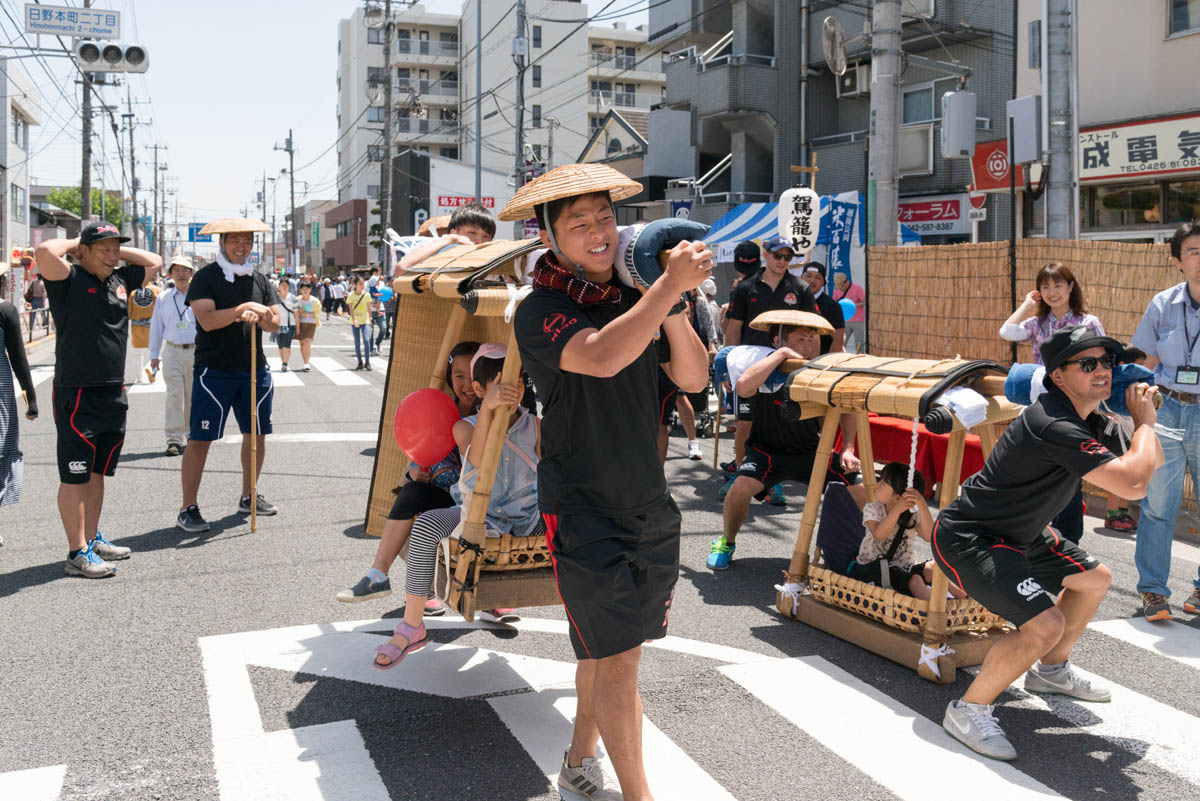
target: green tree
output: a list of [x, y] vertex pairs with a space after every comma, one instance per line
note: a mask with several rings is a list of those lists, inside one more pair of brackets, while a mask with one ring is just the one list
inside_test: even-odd
[[[53, 205], [78, 215], [81, 214], [81, 187], [61, 187], [51, 190], [47, 197], [47, 201]], [[114, 192], [108, 192], [104, 207], [106, 212], [105, 219], [115, 225], [119, 225], [121, 220], [119, 195]], [[92, 213], [99, 216], [102, 206], [102, 193], [100, 189], [92, 188]]]

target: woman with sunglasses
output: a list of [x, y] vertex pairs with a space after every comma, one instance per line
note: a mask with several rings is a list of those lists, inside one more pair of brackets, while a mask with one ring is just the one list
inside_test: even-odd
[[[1070, 268], [1061, 262], [1048, 263], [1040, 269], [1035, 278], [1036, 289], [1028, 293], [1025, 300], [1000, 328], [1000, 337], [1013, 342], [1028, 341], [1032, 347], [1034, 362], [1042, 365], [1041, 345], [1056, 331], [1075, 326], [1086, 326], [1094, 336], [1105, 336], [1104, 329], [1097, 316], [1087, 313], [1081, 287]], [[1077, 543], [1082, 537], [1084, 508], [1081, 488], [1054, 524], [1069, 539]], [[1131, 531], [1137, 526], [1129, 511], [1129, 501], [1109, 493], [1105, 528], [1122, 532]]]

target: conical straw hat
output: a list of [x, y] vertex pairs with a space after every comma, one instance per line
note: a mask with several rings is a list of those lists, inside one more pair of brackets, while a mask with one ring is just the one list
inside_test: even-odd
[[750, 324], [751, 329], [763, 331], [768, 331], [772, 328], [780, 325], [797, 326], [812, 330], [825, 335], [832, 335], [834, 330], [831, 324], [823, 317], [818, 314], [794, 310], [775, 310], [758, 314]]
[[213, 221], [205, 225], [200, 231], [201, 235], [236, 233], [249, 232], [253, 233], [260, 232], [267, 232], [271, 230], [269, 226], [259, 220], [248, 218], [227, 218]]
[[642, 185], [610, 167], [599, 164], [573, 164], [556, 167], [520, 188], [497, 217], [500, 221], [519, 221], [535, 216], [534, 207], [556, 200], [598, 192], [607, 191], [614, 203], [634, 196], [643, 191]]
[[442, 215], [428, 219], [419, 226], [417, 234], [420, 236], [433, 236], [432, 232], [435, 228], [439, 236], [447, 233], [451, 215]]

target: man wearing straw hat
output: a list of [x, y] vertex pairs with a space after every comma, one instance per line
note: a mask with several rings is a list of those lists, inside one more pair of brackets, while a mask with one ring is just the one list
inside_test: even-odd
[[[216, 260], [199, 270], [191, 281], [186, 298], [197, 323], [193, 401], [191, 406], [189, 440], [182, 463], [182, 505], [175, 527], [192, 534], [210, 530], [198, 507], [198, 493], [211, 442], [222, 438], [229, 411], [233, 411], [243, 437], [241, 445], [242, 489], [237, 512], [249, 516], [256, 505], [256, 515], [275, 515], [278, 510], [255, 490], [265, 455], [265, 435], [271, 433], [273, 384], [262, 346], [261, 331], [277, 332], [280, 319], [280, 300], [268, 277], [246, 263], [253, 248], [253, 233], [270, 229], [257, 219], [232, 218], [209, 223], [200, 233], [220, 235]], [[257, 437], [250, 437], [252, 416], [257, 415]]]
[[152, 370], [158, 371], [161, 363], [163, 379], [166, 385], [165, 434], [167, 442], [166, 456], [179, 456], [186, 445], [193, 381], [196, 329], [195, 315], [187, 303], [187, 295], [194, 268], [191, 258], [177, 253], [168, 263], [168, 271], [174, 285], [159, 296], [150, 322], [149, 343]]
[[605, 165], [579, 164], [556, 168], [521, 188], [498, 217], [509, 222], [537, 216], [542, 242], [550, 248], [537, 262], [533, 274], [534, 291], [518, 306], [514, 326], [523, 363], [544, 403], [538, 491], [559, 588], [570, 623], [570, 638], [579, 662], [576, 677], [578, 699], [574, 731], [558, 777], [559, 790], [566, 798], [612, 798], [594, 754], [601, 736], [626, 799], [651, 799], [640, 748], [642, 719], [636, 676], [643, 642], [665, 636], [678, 563], [681, 515], [668, 493], [657, 451], [657, 374], [660, 362], [671, 380], [687, 392], [701, 391], [707, 382], [707, 353], [684, 314], [681, 294], [699, 286], [712, 270], [712, 253], [700, 242], [679, 242], [660, 277], [642, 276], [643, 294], [632, 288], [639, 276], [616, 258], [618, 239], [613, 203], [639, 193], [643, 187]]
[[[105, 477], [114, 475], [124, 440], [128, 403], [124, 387], [129, 295], [152, 280], [162, 264], [159, 255], [121, 245], [127, 240], [114, 225], [102, 222], [86, 225], [78, 239], [54, 239], [43, 242], [35, 251], [36, 264], [45, 282], [51, 313], [57, 330], [53, 403], [56, 427], [59, 474], [58, 508], [68, 541], [67, 574], [99, 579], [116, 573], [111, 561], [130, 557], [130, 548], [109, 543], [97, 529], [103, 504]], [[78, 257], [78, 266], [67, 262], [67, 255]]]
[[[755, 331], [774, 331], [775, 351], [757, 346], [740, 346], [728, 355], [729, 379], [740, 402], [750, 406], [751, 426], [745, 453], [723, 502], [724, 534], [712, 541], [707, 562], [709, 569], [722, 570], [730, 567], [738, 533], [746, 518], [752, 497], [765, 498], [772, 488], [787, 479], [807, 484], [811, 480], [822, 424], [820, 417], [796, 421], [785, 418], [784, 410], [789, 399], [785, 375], [778, 369], [786, 359], [811, 359], [820, 355], [819, 337], [832, 333], [832, 326], [820, 315], [810, 312], [777, 310], [758, 315], [751, 324]], [[839, 481], [850, 485], [860, 465], [853, 449], [857, 422], [852, 414], [841, 417], [843, 450], [832, 454], [826, 473], [826, 482]]]

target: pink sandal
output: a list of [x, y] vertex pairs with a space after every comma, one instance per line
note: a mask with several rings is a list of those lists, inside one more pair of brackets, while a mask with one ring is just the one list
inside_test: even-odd
[[[375, 649], [376, 656], [371, 665], [378, 670], [387, 670], [399, 664], [409, 654], [426, 646], [428, 642], [426, 628], [423, 623], [417, 627], [412, 627], [402, 620], [394, 628], [394, 635], [403, 636], [409, 643], [402, 649], [388, 641]], [[390, 660], [387, 664], [380, 664], [377, 658], [381, 655]]]

